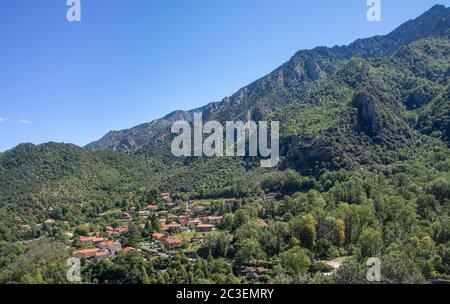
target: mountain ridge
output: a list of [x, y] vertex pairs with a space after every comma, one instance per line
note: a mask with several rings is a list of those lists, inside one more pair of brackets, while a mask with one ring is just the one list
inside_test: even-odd
[[177, 120], [191, 120], [194, 112], [203, 112], [205, 119], [234, 120], [249, 118], [260, 120], [267, 116], [278, 108], [286, 106], [294, 100], [301, 100], [307, 90], [317, 82], [332, 74], [336, 69], [338, 63], [359, 55], [364, 58], [375, 58], [392, 53], [402, 46], [425, 37], [440, 36], [449, 34], [450, 16], [450, 9], [442, 5], [436, 5], [420, 16], [403, 24], [396, 29], [386, 35], [359, 39], [347, 46], [323, 47], [317, 47], [311, 50], [298, 51], [291, 59], [267, 75], [240, 89], [234, 94], [218, 102], [213, 102], [199, 108], [187, 111], [175, 111], [162, 118], [127, 129], [116, 131], [111, 131], [101, 138], [85, 146], [90, 151], [109, 150], [127, 153], [136, 152], [153, 142], [161, 142], [170, 136], [170, 125]]

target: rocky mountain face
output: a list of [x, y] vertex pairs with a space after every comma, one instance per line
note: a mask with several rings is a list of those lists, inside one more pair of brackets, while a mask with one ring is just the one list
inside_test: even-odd
[[306, 175], [319, 175], [325, 170], [337, 170], [343, 168], [350, 170], [356, 170], [360, 166], [382, 161], [376, 157], [389, 152], [414, 146], [413, 136], [414, 132], [408, 124], [393, 111], [380, 92], [371, 93], [367, 91], [361, 91], [356, 93], [349, 106], [340, 116], [334, 125], [315, 136], [304, 135], [297, 137], [288, 149], [287, 160], [288, 167], [294, 167]]
[[[201, 108], [185, 112], [177, 111], [155, 121], [143, 124], [127, 130], [109, 132], [103, 138], [86, 146], [90, 151], [107, 150], [129, 153], [137, 152], [151, 155], [162, 146], [167, 146], [167, 141], [171, 139], [170, 127], [173, 122], [180, 119], [191, 120], [194, 112], [202, 112], [205, 120], [215, 119], [220, 121], [249, 119], [256, 120], [266, 119], [281, 112], [294, 104], [309, 104], [322, 105], [324, 100], [329, 99], [330, 94], [316, 94], [320, 90], [325, 91], [330, 90], [330, 81], [342, 67], [355, 57], [359, 57], [365, 60], [372, 60], [372, 64], [377, 64], [381, 57], [388, 61], [391, 55], [415, 41], [436, 37], [448, 41], [450, 20], [450, 9], [438, 4], [419, 17], [406, 23], [387, 35], [358, 40], [348, 46], [337, 46], [332, 48], [320, 47], [311, 50], [301, 51], [296, 54], [287, 62], [268, 75], [241, 89], [230, 97], [226, 97], [220, 102], [212, 103]], [[431, 102], [431, 96], [423, 96], [417, 93], [406, 102], [410, 104]], [[348, 94], [343, 94], [335, 97], [333, 101], [344, 104], [349, 98]], [[355, 70], [356, 76], [360, 78], [356, 82], [365, 80], [360, 71]], [[441, 75], [444, 79], [448, 79], [448, 70], [446, 75]], [[349, 84], [348, 89], [356, 89]], [[368, 108], [367, 111], [372, 112], [376, 110]], [[368, 123], [379, 123], [368, 120]], [[365, 113], [360, 113], [362, 119]], [[310, 92], [316, 92], [315, 96]]]

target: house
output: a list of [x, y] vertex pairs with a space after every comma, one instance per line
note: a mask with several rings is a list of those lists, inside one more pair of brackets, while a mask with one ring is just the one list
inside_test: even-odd
[[139, 211], [138, 214], [140, 217], [148, 217], [150, 215], [150, 211], [146, 210], [141, 210], [143, 211]]
[[32, 227], [29, 225], [20, 225], [20, 229], [22, 232], [26, 232], [31, 230]]
[[100, 237], [90, 236], [80, 236], [80, 242], [84, 245], [90, 245], [98, 243], [105, 241], [105, 239]]
[[149, 211], [155, 211], [159, 208], [158, 207], [157, 205], [149, 204], [147, 208]]
[[152, 236], [154, 240], [161, 241], [166, 237], [166, 235], [161, 233], [153, 233]]
[[20, 216], [16, 216], [14, 217], [15, 221], [20, 222], [22, 221], [22, 218]]
[[96, 253], [102, 251], [98, 248], [91, 248], [87, 249], [77, 250], [72, 253], [72, 256], [78, 258], [88, 258], [95, 257]]
[[48, 224], [48, 225], [56, 223], [55, 222], [55, 220], [53, 219], [46, 219], [48, 220], [44, 221], [44, 224]]
[[115, 254], [116, 252], [121, 250], [122, 248], [121, 244], [117, 242], [109, 241], [104, 241], [106, 242], [102, 242], [98, 245], [100, 249], [110, 252], [111, 254]]
[[132, 218], [130, 214], [126, 212], [124, 212], [123, 214], [122, 212], [121, 219], [124, 220], [131, 220]]
[[110, 236], [112, 235], [116, 235], [116, 236], [127, 232], [128, 230], [128, 226], [126, 225], [125, 225], [118, 227], [114, 228], [110, 227], [111, 226], [105, 227], [106, 234]]
[[214, 225], [218, 224], [222, 221], [223, 217], [224, 216], [209, 216], [206, 218], [206, 222], [209, 224], [214, 224]]
[[165, 225], [167, 220], [165, 219], [159, 219], [159, 222], [162, 224], [160, 225]]
[[195, 220], [190, 220], [188, 223], [189, 225], [196, 226], [202, 223], [201, 222], [199, 219], [193, 219]]
[[211, 224], [200, 224], [195, 227], [195, 228], [197, 232], [209, 232], [215, 229], [216, 226]]
[[163, 240], [163, 242], [166, 246], [168, 249], [172, 249], [177, 248], [181, 246], [182, 242], [180, 239], [177, 239], [169, 237]]
[[181, 226], [180, 224], [172, 223], [171, 224], [167, 224], [162, 227], [163, 231], [175, 232], [179, 230], [180, 228], [181, 230]]
[[166, 192], [165, 193], [161, 193], [162, 200], [163, 199], [167, 201], [170, 201], [171, 200], [170, 195], [170, 193]]

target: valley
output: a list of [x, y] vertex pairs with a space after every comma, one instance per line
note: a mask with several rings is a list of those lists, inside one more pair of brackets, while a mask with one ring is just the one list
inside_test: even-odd
[[[23, 144], [0, 154], [0, 283], [34, 283], [67, 284], [68, 258], [80, 259], [81, 283], [94, 284], [261, 284], [355, 284], [367, 282], [368, 258], [379, 258], [382, 266], [381, 284], [425, 283], [450, 280], [450, 8], [438, 4], [415, 19], [407, 22], [387, 35], [358, 40], [348, 46], [322, 47], [297, 52], [291, 59], [272, 72], [220, 101], [189, 111], [177, 111], [157, 120], [125, 130], [110, 132], [100, 139], [84, 147], [53, 142], [40, 145]], [[197, 113], [202, 113], [204, 121], [255, 121], [280, 122], [279, 161], [275, 166], [261, 166], [261, 158], [250, 153], [231, 157], [195, 157], [190, 153], [173, 156], [170, 145], [176, 136], [171, 129], [173, 122], [183, 120], [193, 125]]]

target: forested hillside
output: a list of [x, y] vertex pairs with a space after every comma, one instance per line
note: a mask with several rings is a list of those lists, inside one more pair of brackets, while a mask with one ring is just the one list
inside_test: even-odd
[[[219, 102], [188, 112], [177, 111], [161, 119], [126, 130], [111, 133], [82, 149], [73, 145], [51, 143], [40, 145], [24, 144], [0, 154], [0, 282], [66, 282], [61, 273], [67, 253], [62, 244], [73, 251], [86, 249], [79, 237], [103, 237], [132, 249], [95, 263], [83, 261], [84, 283], [237, 283], [252, 282], [275, 283], [365, 283], [365, 263], [368, 257], [379, 257], [383, 264], [383, 283], [423, 283], [438, 279], [450, 279], [450, 8], [435, 6], [421, 16], [406, 23], [388, 35], [359, 40], [347, 46], [300, 51], [278, 69]], [[262, 169], [257, 158], [174, 158], [170, 152], [172, 122], [182, 119], [191, 120], [194, 112], [203, 112], [203, 120], [256, 120], [281, 121], [281, 162], [275, 169]], [[180, 247], [160, 249], [155, 234], [163, 233]], [[47, 270], [49, 256], [60, 264]]]

